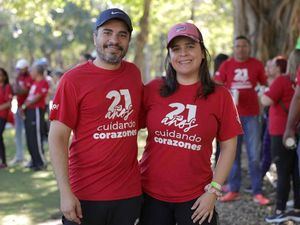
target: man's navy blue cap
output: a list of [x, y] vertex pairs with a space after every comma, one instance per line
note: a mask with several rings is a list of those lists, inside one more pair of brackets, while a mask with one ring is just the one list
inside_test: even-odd
[[108, 9], [102, 12], [101, 13], [97, 19], [95, 26], [96, 29], [101, 26], [108, 21], [112, 19], [117, 19], [121, 20], [128, 26], [129, 32], [133, 32], [131, 31], [133, 30], [131, 20], [129, 16], [123, 11], [117, 8], [110, 8], [112, 9]]

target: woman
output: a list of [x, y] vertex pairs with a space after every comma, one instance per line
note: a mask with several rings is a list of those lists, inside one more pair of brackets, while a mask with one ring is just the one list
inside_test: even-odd
[[[190, 23], [180, 23], [172, 27], [168, 34], [168, 42], [167, 46], [168, 52], [166, 59], [166, 77], [162, 79], [157, 79], [146, 85], [144, 92], [144, 106], [146, 114], [146, 126], [148, 130], [147, 144], [140, 163], [144, 196], [144, 204], [140, 221], [140, 225], [188, 225], [196, 223], [207, 224], [217, 224], [217, 214], [214, 208], [216, 200], [221, 194], [221, 187], [229, 172], [235, 156], [237, 135], [242, 134], [242, 129], [234, 103], [229, 91], [213, 82], [210, 77], [207, 58], [208, 53], [204, 45], [201, 33], [196, 26]], [[210, 159], [212, 152], [212, 142], [216, 136], [220, 142], [222, 151], [213, 175]]]
[[[292, 70], [291, 67], [293, 52], [288, 59], [287, 74], [282, 74], [276, 77], [270, 86], [269, 90], [261, 97], [261, 103], [265, 106], [270, 106], [269, 117], [269, 131], [271, 139], [271, 151], [272, 159], [276, 166], [277, 175], [276, 200], [276, 208], [274, 214], [266, 217], [265, 220], [269, 223], [280, 223], [291, 219], [300, 222], [300, 183], [297, 154], [295, 150], [290, 150], [285, 147], [282, 141], [287, 121], [289, 109], [294, 92], [296, 69]], [[293, 182], [294, 200], [294, 210], [289, 212], [285, 212], [291, 186], [291, 181]], [[279, 66], [280, 59], [276, 58], [273, 61], [273, 70], [280, 72], [280, 64]], [[298, 64], [300, 61], [300, 56], [298, 59]]]
[[[269, 106], [263, 108], [262, 123], [262, 139], [261, 154], [262, 174], [262, 178], [263, 180], [266, 174], [269, 170], [272, 162], [271, 157], [271, 143], [269, 131], [268, 126], [269, 128]], [[277, 56], [273, 59], [268, 60], [265, 65], [265, 70], [268, 80], [268, 86], [270, 86], [275, 79], [279, 76], [280, 76], [286, 72], [287, 64], [287, 59], [281, 55]]]
[[8, 115], [10, 110], [12, 97], [12, 91], [9, 83], [9, 79], [8, 74], [5, 69], [1, 68], [0, 69], [0, 161], [1, 159], [0, 166], [0, 170], [1, 168], [5, 168], [7, 167], [6, 158], [5, 147], [3, 139], [3, 134], [7, 120]]

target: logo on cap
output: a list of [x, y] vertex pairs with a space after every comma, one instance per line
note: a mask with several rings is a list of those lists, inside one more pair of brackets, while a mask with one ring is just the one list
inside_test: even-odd
[[124, 14], [124, 13], [116, 11], [112, 11], [111, 14], [112, 15], [120, 14]]
[[186, 30], [186, 26], [180, 26], [176, 28], [176, 32], [180, 32]]

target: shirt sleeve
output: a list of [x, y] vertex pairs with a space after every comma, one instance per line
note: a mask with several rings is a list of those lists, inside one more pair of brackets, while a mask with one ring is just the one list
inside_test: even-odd
[[267, 86], [267, 76], [266, 76], [264, 67], [262, 63], [260, 61], [259, 64], [259, 69], [258, 67], [259, 72], [258, 76], [258, 80], [261, 85]]
[[218, 71], [214, 74], [214, 80], [220, 83], [225, 84], [226, 82], [226, 67], [227, 63], [225, 62], [223, 62], [220, 67]]
[[139, 129], [142, 129], [146, 127], [146, 110], [145, 106], [146, 108], [145, 93], [145, 86], [143, 85], [142, 97], [141, 110], [140, 108], [139, 119]]
[[5, 97], [4, 95], [5, 102], [9, 102], [12, 101], [13, 96], [12, 91], [12, 89], [10, 85], [8, 84], [7, 83], [5, 90]]
[[268, 91], [264, 93], [264, 94], [270, 98], [276, 103], [280, 100], [283, 94], [283, 88], [282, 84], [285, 84], [284, 80], [279, 77], [278, 78], [274, 80], [270, 86]]
[[63, 79], [66, 77], [62, 78], [60, 82], [57, 90], [54, 97], [52, 107], [50, 113], [50, 120], [57, 120], [63, 123], [70, 128], [73, 129], [75, 128], [77, 122], [79, 105], [78, 97], [74, 84], [72, 84], [70, 80], [66, 79]]
[[217, 138], [220, 141], [225, 141], [243, 133], [243, 131], [239, 117], [236, 107], [233, 101], [233, 99], [231, 95], [227, 89], [225, 89], [223, 95], [224, 99], [222, 103], [221, 104], [221, 112], [218, 131]]

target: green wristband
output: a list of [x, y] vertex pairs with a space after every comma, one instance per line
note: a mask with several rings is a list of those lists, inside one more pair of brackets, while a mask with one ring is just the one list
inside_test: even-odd
[[222, 189], [221, 185], [214, 181], [213, 181], [209, 184], [211, 184], [211, 186], [219, 191], [222, 191]]

